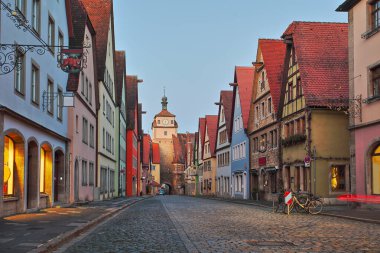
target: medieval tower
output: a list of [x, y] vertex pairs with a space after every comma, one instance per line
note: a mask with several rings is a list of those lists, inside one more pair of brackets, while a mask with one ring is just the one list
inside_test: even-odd
[[176, 161], [176, 145], [178, 138], [178, 132], [177, 134], [178, 125], [176, 121], [176, 116], [168, 111], [167, 107], [168, 103], [167, 97], [164, 95], [162, 98], [162, 111], [155, 115], [152, 125], [152, 139], [153, 143], [158, 143], [160, 152], [160, 171], [161, 183], [169, 186], [171, 194], [182, 194], [182, 189], [181, 179], [183, 176], [183, 171], [179, 170]]

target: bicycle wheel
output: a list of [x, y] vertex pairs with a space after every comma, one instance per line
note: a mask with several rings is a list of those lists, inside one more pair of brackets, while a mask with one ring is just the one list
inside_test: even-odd
[[310, 214], [318, 214], [322, 211], [323, 207], [323, 204], [321, 200], [311, 200], [308, 206], [308, 210]]
[[[308, 212], [308, 208], [307, 207], [308, 201], [309, 201], [307, 196], [302, 195], [297, 198], [299, 202], [301, 205], [300, 205], [297, 203], [295, 203], [295, 208], [298, 213], [301, 213]], [[302, 204], [304, 206], [301, 206]]]
[[286, 209], [286, 206], [284, 202], [282, 202], [278, 204], [276, 210], [275, 209], [276, 214], [277, 212], [281, 212], [284, 213]]

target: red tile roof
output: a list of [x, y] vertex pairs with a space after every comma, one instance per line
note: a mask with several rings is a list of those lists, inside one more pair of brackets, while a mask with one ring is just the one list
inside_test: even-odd
[[[108, 22], [112, 21], [111, 25], [113, 30], [113, 0], [81, 0], [86, 9], [88, 14], [95, 29], [96, 33], [96, 44], [97, 62], [97, 66], [98, 80], [104, 80], [104, 75], [106, 59], [107, 52], [108, 38], [108, 34], [110, 23]], [[113, 41], [112, 42], [114, 46], [114, 33], [112, 36]]]
[[143, 157], [142, 161], [143, 165], [148, 166], [150, 164], [151, 152], [151, 139], [150, 135], [146, 134], [144, 134], [143, 139]]
[[287, 40], [293, 40], [296, 56], [298, 61], [301, 79], [301, 83], [304, 93], [305, 101], [308, 106], [326, 106], [328, 101], [338, 98], [348, 98], [349, 94], [348, 83], [348, 24], [344, 23], [299, 22], [292, 22], [281, 37]]
[[160, 164], [160, 155], [159, 144], [157, 143], [152, 143], [152, 163], [155, 164]]
[[[232, 128], [233, 108], [233, 91], [221, 91], [220, 94], [220, 103], [224, 104], [223, 105], [225, 117], [225, 121], [226, 127], [228, 134], [229, 142], [231, 142]], [[220, 117], [220, 107], [219, 109], [219, 113], [218, 117]], [[218, 123], [219, 125], [219, 121], [218, 119]], [[220, 127], [218, 124], [218, 128]]]
[[[207, 119], [203, 118], [199, 118], [198, 127], [198, 132], [200, 136], [201, 141], [202, 142], [197, 144], [199, 149], [199, 146], [200, 148], [201, 145], [203, 150], [203, 146], [205, 135], [205, 120]], [[197, 143], [199, 140], [200, 139], [197, 139]]]
[[[235, 75], [234, 82], [238, 84], [239, 90], [240, 103], [242, 111], [243, 123], [245, 129], [247, 129], [248, 124], [250, 107], [251, 103], [253, 85], [254, 73], [255, 68], [253, 67], [246, 67], [236, 66], [235, 69]], [[235, 97], [234, 100], [235, 102]]]
[[272, 97], [273, 105], [275, 112], [277, 112], [280, 100], [283, 74], [284, 65], [286, 49], [286, 44], [282, 40], [264, 39], [259, 39], [258, 46], [261, 50], [264, 64], [264, 67], [266, 71], [267, 77], [269, 83], [271, 96]]
[[[209, 139], [211, 155], [213, 158], [215, 155], [215, 151], [217, 134], [218, 116], [216, 115], [206, 115], [206, 120], [205, 124], [207, 128], [207, 132]], [[203, 149], [204, 151], [204, 148]]]
[[175, 117], [175, 115], [171, 113], [167, 110], [163, 109], [165, 110], [163, 110], [159, 113], [155, 115], [155, 119], [157, 117]]
[[135, 124], [138, 122], [135, 122], [135, 114], [137, 109], [138, 111], [138, 80], [137, 76], [126, 76], [126, 94], [127, 98], [126, 99], [127, 119], [126, 118], [127, 124], [127, 129], [130, 130], [134, 130], [135, 128]]
[[125, 51], [115, 51], [115, 65], [116, 71], [115, 69], [116, 74], [115, 79], [116, 101], [116, 105], [120, 106], [121, 105], [122, 97], [123, 81], [125, 81], [126, 64], [125, 53]]
[[[192, 133], [187, 133], [186, 136], [186, 145], [185, 143], [186, 148], [185, 151], [186, 165], [191, 165], [194, 158], [194, 149], [196, 134]], [[188, 155], [188, 151], [190, 151], [190, 158]]]
[[172, 163], [179, 164], [184, 164], [185, 162], [185, 157], [186, 151], [185, 147], [186, 143], [186, 134], [178, 134], [177, 136], [173, 135], [172, 134], [173, 146], [174, 154]]

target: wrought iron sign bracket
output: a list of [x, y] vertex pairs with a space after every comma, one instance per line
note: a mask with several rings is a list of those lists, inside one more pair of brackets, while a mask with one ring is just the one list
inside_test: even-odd
[[[59, 93], [58, 92], [54, 92], [50, 93], [46, 91], [43, 91], [42, 98], [42, 108], [44, 112], [47, 108], [53, 104], [54, 106], [54, 101], [59, 97]], [[62, 93], [62, 104], [59, 106], [64, 107], [73, 107], [75, 106], [75, 102], [74, 97], [75, 99], [75, 94], [71, 92], [64, 92], [66, 93]]]
[[21, 70], [23, 62], [19, 58], [29, 52], [35, 52], [39, 55], [44, 55], [47, 50], [51, 50], [54, 48], [59, 48], [58, 56], [57, 57], [58, 64], [57, 66], [67, 73], [79, 73], [82, 69], [87, 67], [87, 50], [82, 50], [86, 48], [91, 48], [88, 37], [86, 37], [82, 47], [71, 48], [61, 45], [48, 45], [36, 32], [22, 13], [16, 8], [13, 10], [10, 3], [7, 4], [0, 0], [1, 10], [6, 11], [6, 16], [10, 18], [18, 29], [22, 29], [24, 32], [28, 32], [40, 42], [40, 45], [24, 44], [0, 44], [0, 75], [8, 74], [15, 70]]

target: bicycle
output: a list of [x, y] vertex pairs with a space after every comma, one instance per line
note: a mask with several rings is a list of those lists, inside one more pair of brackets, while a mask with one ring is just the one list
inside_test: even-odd
[[[312, 214], [318, 214], [322, 211], [323, 207], [323, 201], [318, 197], [310, 193], [298, 193], [292, 192], [292, 202], [289, 206], [289, 213], [293, 211], [294, 210], [297, 212], [306, 212]], [[279, 206], [278, 206], [276, 211], [282, 208], [283, 213], [287, 213], [287, 205], [284, 203], [279, 203]]]

